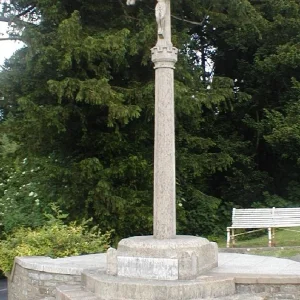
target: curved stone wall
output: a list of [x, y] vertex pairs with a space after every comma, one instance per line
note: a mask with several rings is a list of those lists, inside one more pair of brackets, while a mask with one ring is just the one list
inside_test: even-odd
[[94, 254], [90, 255], [53, 259], [46, 257], [15, 257], [14, 266], [12, 271], [8, 278], [8, 300], [49, 300], [55, 299], [55, 291], [56, 287], [64, 284], [73, 285], [80, 284], [81, 278], [81, 273], [85, 270], [102, 269], [104, 270], [106, 266], [106, 254]]

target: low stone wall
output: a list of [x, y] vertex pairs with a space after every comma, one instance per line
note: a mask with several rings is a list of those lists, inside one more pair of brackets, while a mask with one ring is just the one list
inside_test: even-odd
[[236, 290], [236, 294], [264, 294], [266, 295], [265, 299], [268, 300], [270, 299], [275, 300], [279, 299], [283, 300], [292, 299], [300, 299], [300, 276], [295, 274], [295, 275], [286, 276], [274, 275], [254, 276], [256, 275], [240, 276], [235, 276]]
[[15, 260], [13, 269], [8, 279], [8, 300], [45, 300], [55, 296], [56, 287], [64, 284], [73, 285], [80, 284], [81, 278], [81, 274], [83, 270], [104, 269], [106, 264], [106, 256], [102, 254], [94, 254], [75, 257], [71, 257], [60, 259], [52, 259], [48, 257], [17, 257]]
[[8, 288], [9, 292], [8, 297], [9, 300], [29, 300], [27, 299], [37, 300], [41, 299], [47, 296], [54, 296], [56, 286], [68, 283], [69, 284], [74, 284], [79, 283], [81, 279], [81, 275], [58, 274], [52, 273], [48, 273], [34, 270], [26, 269], [17, 264], [16, 263], [13, 279], [8, 281]]
[[269, 300], [281, 300], [296, 299], [300, 299], [300, 285], [294, 284], [236, 284], [236, 293], [241, 294], [262, 294], [266, 295], [264, 299]]

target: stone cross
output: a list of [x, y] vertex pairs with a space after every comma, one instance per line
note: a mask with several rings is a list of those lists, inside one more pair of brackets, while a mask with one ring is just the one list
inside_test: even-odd
[[[178, 50], [172, 45], [171, 38], [171, 21], [170, 0], [158, 0], [155, 10], [155, 14], [158, 28], [157, 33], [157, 44], [151, 50], [155, 71], [155, 134], [154, 157], [154, 216], [153, 235], [155, 239], [174, 239], [176, 236], [176, 189], [175, 184], [176, 180], [175, 169], [175, 143], [174, 108], [174, 71]], [[127, 4], [131, 5], [135, 4], [136, 0], [127, 0]]]
[[[155, 73], [155, 134], [154, 157], [154, 205], [153, 236], [140, 236], [123, 239], [118, 243], [117, 249], [110, 249], [107, 253], [107, 274], [119, 276], [116, 282], [112, 277], [105, 279], [105, 285], [112, 293], [109, 299], [115, 299], [116, 290], [122, 291], [121, 299], [132, 299], [132, 282], [127, 278], [138, 278], [139, 289], [134, 288], [135, 299], [162, 299], [163, 295], [176, 295], [181, 299], [202, 298], [196, 296], [197, 293], [191, 292], [191, 285], [197, 282], [197, 278], [203, 273], [218, 265], [218, 251], [216, 243], [210, 243], [206, 238], [176, 235], [176, 199], [175, 176], [175, 141], [174, 118], [174, 70], [178, 51], [173, 46], [171, 40], [171, 25], [170, 0], [158, 0], [155, 11], [157, 26], [157, 43], [151, 50]], [[169, 286], [165, 293], [158, 287]], [[137, 0], [127, 0], [128, 5], [134, 4]], [[166, 280], [174, 281], [169, 285], [165, 284]], [[164, 280], [160, 285], [156, 282], [160, 280]], [[156, 283], [147, 281], [155, 279]], [[126, 280], [121, 279], [126, 276]]]

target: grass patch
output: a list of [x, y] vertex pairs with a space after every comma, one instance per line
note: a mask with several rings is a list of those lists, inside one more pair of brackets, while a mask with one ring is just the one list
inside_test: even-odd
[[[280, 228], [275, 230], [275, 247], [268, 247], [268, 234], [267, 230], [262, 231], [259, 233], [252, 233], [236, 237], [236, 243], [234, 248], [243, 248], [241, 253], [245, 253], [255, 255], [259, 255], [276, 257], [281, 258], [288, 258], [292, 257], [296, 255], [300, 255], [300, 227], [296, 227], [294, 228], [290, 228], [284, 229]], [[227, 238], [223, 237], [215, 241], [218, 243], [219, 248], [226, 248], [226, 239]]]
[[277, 249], [267, 250], [261, 250], [259, 249], [251, 251], [250, 253], [255, 255], [270, 256], [281, 258], [289, 258], [300, 254], [300, 248], [283, 248], [285, 249], [278, 248]]
[[[297, 227], [289, 229], [276, 229], [275, 234], [275, 247], [289, 247], [300, 246], [300, 227]], [[267, 230], [261, 232], [259, 236], [257, 236], [257, 233], [252, 234], [248, 234], [241, 236], [236, 237], [236, 241], [235, 248], [247, 248], [268, 247], [268, 237]], [[226, 242], [225, 238], [223, 238], [217, 241], [220, 248], [226, 248]]]

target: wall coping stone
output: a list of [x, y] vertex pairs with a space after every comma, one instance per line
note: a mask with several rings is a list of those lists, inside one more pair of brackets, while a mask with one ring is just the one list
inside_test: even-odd
[[53, 259], [53, 258], [42, 256], [20, 257], [16, 257], [14, 263], [17, 264], [26, 269], [34, 270], [43, 272], [59, 274], [77, 275], [81, 275], [82, 271], [88, 269], [106, 269], [106, 253], [99, 254], [93, 254], [60, 258]]

